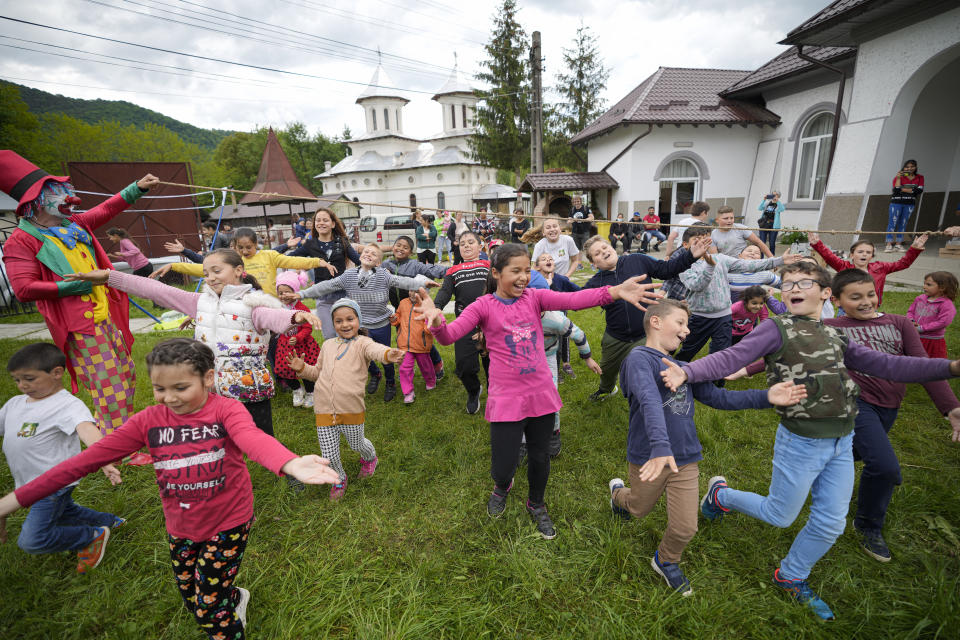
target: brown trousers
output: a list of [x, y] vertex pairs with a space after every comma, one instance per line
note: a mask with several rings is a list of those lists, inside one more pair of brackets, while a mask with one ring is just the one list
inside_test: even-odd
[[667, 526], [658, 549], [661, 562], [679, 563], [684, 549], [697, 532], [697, 523], [699, 503], [698, 464], [692, 463], [679, 467], [678, 473], [674, 473], [666, 466], [660, 476], [650, 482], [641, 482], [639, 478], [641, 466], [630, 463], [629, 468], [629, 486], [614, 491], [613, 500], [617, 505], [628, 510], [634, 518], [643, 518], [652, 510], [662, 495], [666, 492], [667, 516]]

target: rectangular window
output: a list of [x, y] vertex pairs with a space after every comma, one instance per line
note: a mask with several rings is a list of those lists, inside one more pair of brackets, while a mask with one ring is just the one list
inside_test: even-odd
[[455, 105], [451, 105], [451, 128], [455, 129], [456, 128], [456, 112]]
[[390, 129], [389, 122], [389, 118], [388, 109], [384, 107], [383, 115], [384, 113], [384, 121], [385, 129], [389, 130]]
[[796, 189], [796, 199], [811, 199], [812, 195], [812, 179], [816, 157], [817, 140], [802, 143], [800, 155], [800, 159]]
[[468, 125], [469, 126], [467, 122], [467, 109], [466, 105], [462, 105], [462, 125], [465, 129]]
[[375, 109], [371, 109], [372, 119], [372, 125], [373, 131], [377, 131], [377, 115]]

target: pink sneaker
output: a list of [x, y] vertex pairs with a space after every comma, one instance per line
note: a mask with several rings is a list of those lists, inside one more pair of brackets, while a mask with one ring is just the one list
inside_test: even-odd
[[368, 461], [361, 458], [360, 465], [360, 471], [358, 475], [359, 478], [366, 478], [371, 476], [374, 474], [378, 461], [378, 457], [375, 456], [373, 459]]
[[415, 392], [409, 392], [411, 393], [404, 394], [403, 400], [405, 404], [410, 404], [414, 402], [415, 400]]
[[348, 480], [345, 474], [342, 481], [333, 485], [332, 485], [330, 493], [330, 501], [337, 501], [343, 497], [347, 486]]
[[436, 388], [436, 384], [432, 384], [434, 385], [426, 385], [425, 389], [429, 391], [429, 390], [433, 390]]

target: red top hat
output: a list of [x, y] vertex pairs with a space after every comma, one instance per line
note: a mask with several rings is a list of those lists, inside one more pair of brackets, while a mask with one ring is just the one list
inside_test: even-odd
[[18, 201], [17, 215], [22, 215], [26, 206], [38, 197], [43, 186], [50, 181], [55, 181], [61, 183], [68, 183], [71, 179], [67, 176], [52, 176], [32, 163], [11, 150], [0, 150], [0, 189]]

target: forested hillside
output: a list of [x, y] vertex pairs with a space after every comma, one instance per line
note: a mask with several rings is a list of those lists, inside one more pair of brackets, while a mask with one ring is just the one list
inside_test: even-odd
[[94, 124], [104, 121], [111, 121], [123, 125], [131, 125], [141, 128], [148, 123], [162, 126], [176, 134], [185, 142], [213, 149], [233, 131], [200, 128], [128, 102], [102, 99], [90, 100], [73, 98], [3, 81], [0, 83], [13, 85], [18, 89], [21, 97], [31, 112], [38, 115], [45, 113], [60, 113], [89, 124]]

